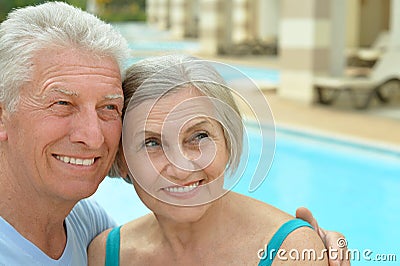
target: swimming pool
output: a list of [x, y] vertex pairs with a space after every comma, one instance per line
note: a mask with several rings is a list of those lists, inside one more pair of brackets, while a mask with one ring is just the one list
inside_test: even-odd
[[[369, 249], [373, 252], [371, 256], [378, 254], [397, 254], [397, 262], [400, 258], [399, 242], [400, 232], [397, 227], [400, 223], [400, 199], [398, 195], [400, 191], [400, 151], [353, 141], [296, 130], [289, 128], [278, 127], [276, 135], [276, 149], [274, 161], [266, 179], [258, 189], [252, 193], [248, 192], [249, 179], [242, 178], [233, 190], [253, 197], [273, 205], [289, 213], [294, 214], [297, 207], [305, 206], [311, 209], [323, 227], [337, 230], [345, 234], [350, 249], [356, 249], [362, 252]], [[133, 187], [118, 179], [106, 178], [97, 191], [93, 196], [120, 224], [148, 213], [147, 209], [136, 196]], [[249, 130], [250, 145], [258, 145], [259, 138]], [[352, 265], [365, 265], [365, 260], [361, 257], [360, 261], [352, 261]], [[257, 155], [257, 152], [250, 154], [249, 169]], [[370, 260], [367, 265], [375, 265]], [[396, 265], [392, 261], [386, 265]]]
[[[239, 64], [229, 65], [225, 65], [228, 67], [221, 67], [222, 63], [218, 63], [213, 67], [216, 67], [219, 72], [224, 79], [228, 84], [232, 81], [238, 79], [238, 72], [240, 77], [245, 78], [249, 78], [258, 83], [263, 84], [267, 84], [272, 87], [277, 85], [279, 83], [280, 75], [279, 71], [275, 69], [260, 67], [255, 67]], [[180, 42], [175, 43], [175, 42], [170, 43], [166, 44], [156, 44], [150, 43], [151, 47], [144, 43], [142, 44], [135, 44], [135, 48], [141, 47], [145, 47], [151, 51], [155, 46], [167, 47], [171, 47], [172, 50], [177, 51], [173, 47], [178, 43], [182, 45]], [[127, 59], [125, 63], [128, 66], [133, 64], [140, 60], [150, 57], [148, 56], [135, 56]], [[234, 71], [236, 69], [240, 72]], [[162, 54], [168, 54], [167, 52]]]

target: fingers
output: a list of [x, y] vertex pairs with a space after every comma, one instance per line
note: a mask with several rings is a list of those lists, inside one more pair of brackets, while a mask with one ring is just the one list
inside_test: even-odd
[[314, 229], [318, 234], [322, 240], [325, 246], [329, 250], [336, 252], [329, 252], [329, 266], [350, 266], [350, 259], [348, 254], [347, 243], [343, 235], [337, 232], [325, 230], [319, 227], [317, 221], [313, 216], [310, 210], [304, 207], [301, 207], [296, 210], [296, 217], [305, 221], [312, 225]]
[[330, 231], [326, 231], [326, 246], [332, 251], [336, 251], [334, 252], [329, 252], [331, 253], [329, 257], [329, 265], [332, 266], [350, 266], [350, 257], [348, 253], [347, 242], [345, 238], [341, 233]]
[[314, 229], [318, 234], [322, 240], [326, 248], [329, 248], [329, 246], [327, 246], [326, 239], [326, 231], [318, 226], [318, 224], [316, 220], [313, 216], [310, 210], [304, 207], [301, 207], [296, 210], [296, 217], [305, 221], [309, 223]]
[[312, 225], [316, 232], [317, 231], [319, 233], [318, 231], [319, 227], [317, 222], [315, 218], [313, 216], [311, 212], [311, 211], [304, 207], [301, 207], [296, 210], [296, 217], [305, 221]]

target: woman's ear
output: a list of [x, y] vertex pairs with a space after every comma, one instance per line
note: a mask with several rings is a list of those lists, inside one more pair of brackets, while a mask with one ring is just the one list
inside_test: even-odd
[[2, 104], [0, 104], [0, 141], [5, 141], [9, 138], [8, 137], [5, 124], [5, 120], [7, 119], [6, 115], [7, 115], [4, 109]]

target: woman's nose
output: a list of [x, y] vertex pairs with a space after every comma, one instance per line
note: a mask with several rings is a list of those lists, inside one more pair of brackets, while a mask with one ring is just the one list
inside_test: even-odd
[[166, 170], [166, 174], [167, 174], [169, 178], [183, 180], [187, 178], [193, 172], [199, 170], [198, 168], [192, 159], [188, 156], [184, 155], [179, 147], [174, 147], [176, 148], [166, 150], [165, 152], [165, 156], [167, 161]]

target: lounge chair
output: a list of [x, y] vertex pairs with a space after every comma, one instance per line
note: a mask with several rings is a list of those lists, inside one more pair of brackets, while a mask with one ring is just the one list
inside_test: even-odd
[[389, 41], [389, 31], [382, 31], [375, 40], [369, 48], [363, 48], [351, 49], [347, 51], [347, 57], [349, 62], [349, 66], [372, 66], [381, 56], [385, 51], [388, 45]]
[[[366, 109], [375, 97], [380, 103], [386, 103], [390, 101], [392, 93], [399, 89], [400, 92], [400, 49], [398, 50], [388, 51], [382, 55], [380, 60], [375, 64], [369, 77], [344, 77], [340, 78], [330, 77], [314, 77], [314, 85], [317, 95], [317, 102], [325, 105], [333, 104], [341, 93], [346, 92], [350, 95], [350, 99], [354, 107], [358, 109]], [[360, 96], [365, 96], [360, 100]]]

